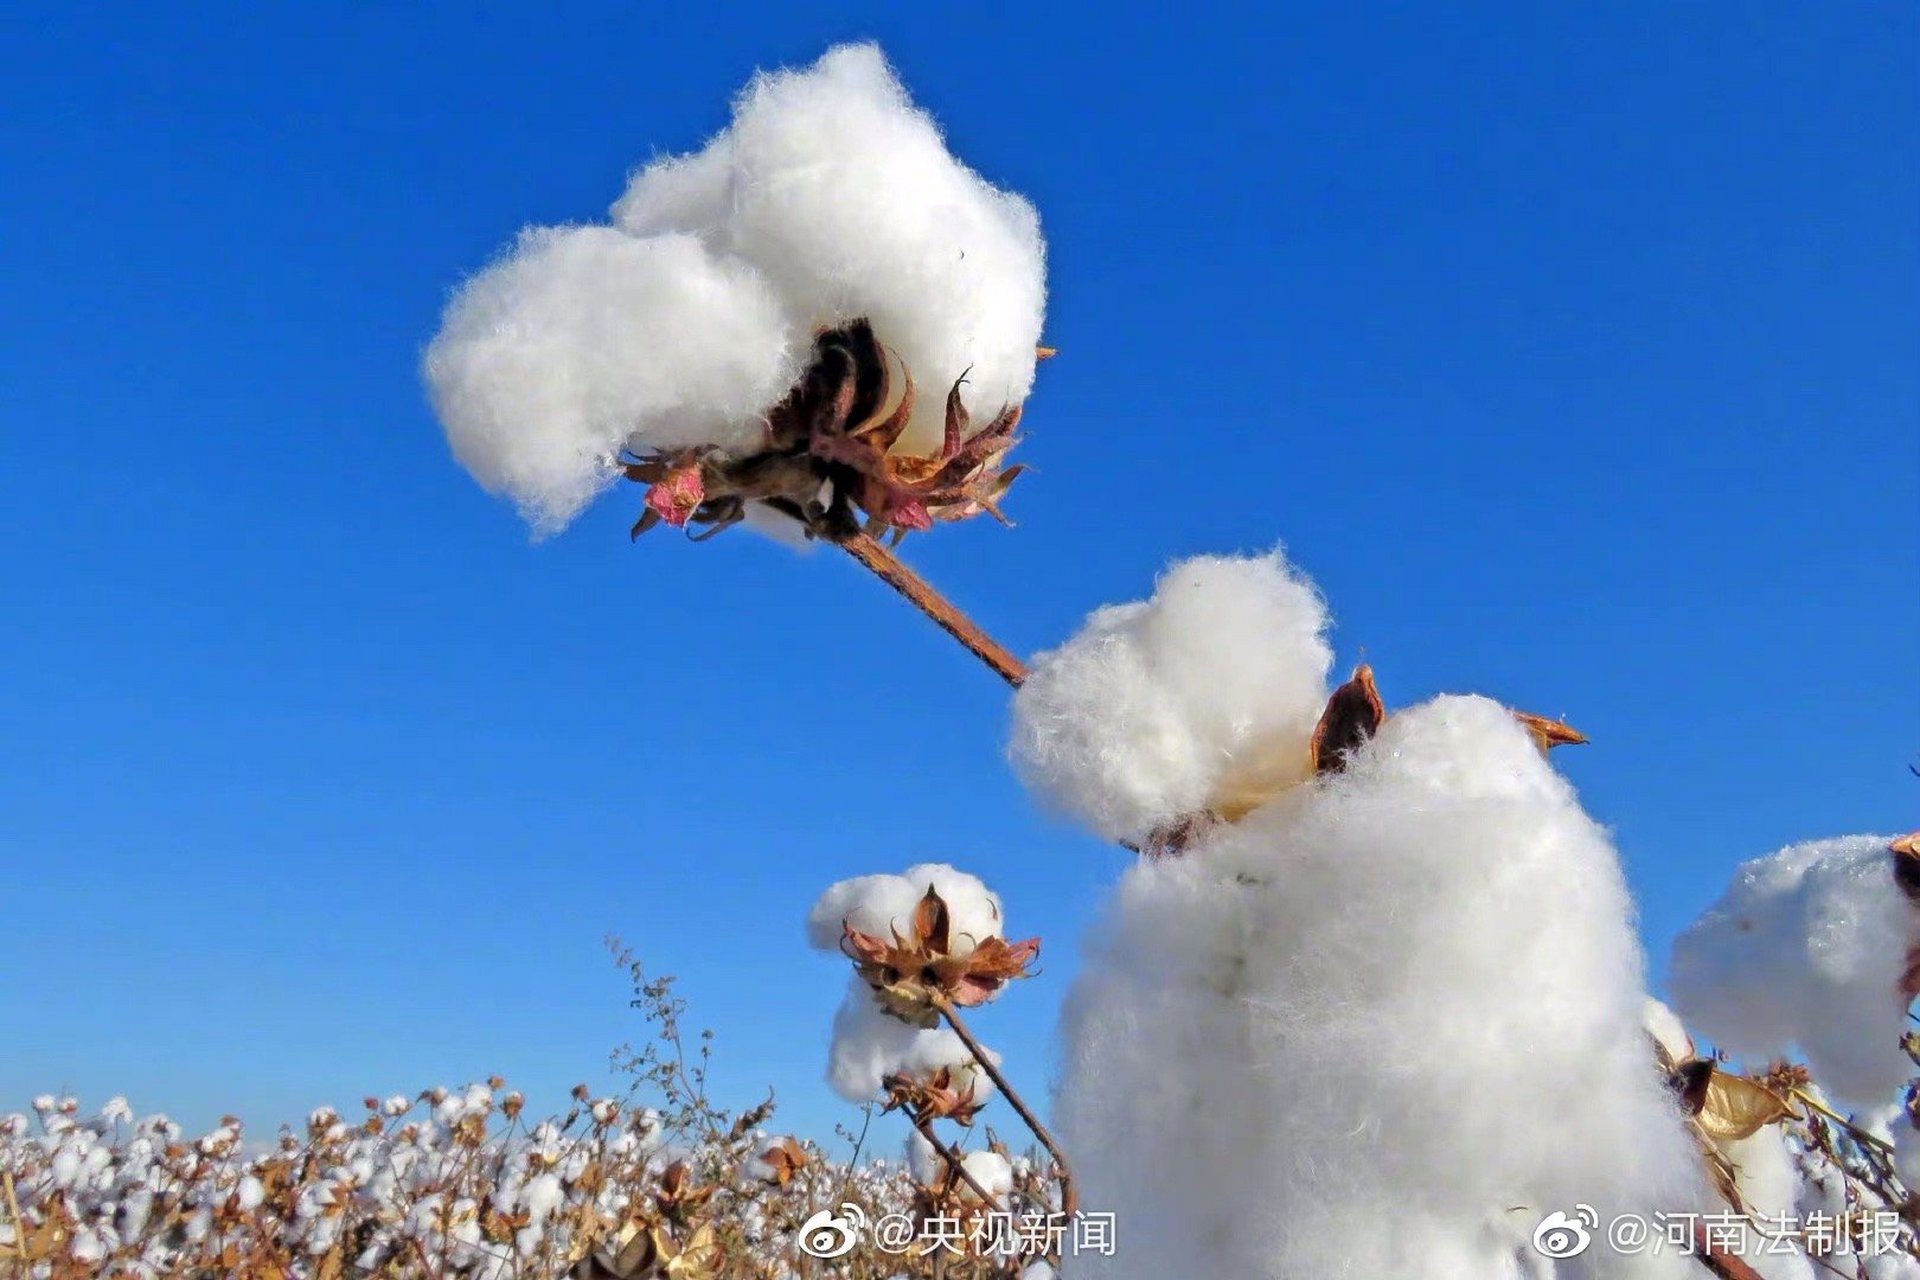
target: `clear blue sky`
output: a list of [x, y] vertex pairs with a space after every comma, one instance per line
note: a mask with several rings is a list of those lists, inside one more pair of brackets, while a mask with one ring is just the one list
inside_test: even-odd
[[1654, 959], [1743, 859], [1798, 838], [1920, 823], [1920, 563], [1920, 259], [1915, 7], [1854, 3], [1312, 6], [1153, 17], [1112, 7], [759, 6], [696, 18], [686, 6], [16, 7], [0, 22], [0, 732], [0, 906], [7, 920], [0, 1028], [0, 1111], [57, 1088], [206, 1123], [232, 1109], [263, 1130], [321, 1103], [504, 1072], [549, 1108], [639, 1028], [600, 937], [623, 934], [718, 1033], [720, 1092], [743, 1102], [775, 1083], [794, 1124], [820, 1134], [845, 1113], [819, 1081], [840, 966], [805, 949], [799, 919], [817, 889], [844, 875], [948, 857], [1002, 889], [1014, 928], [1046, 936], [1045, 972], [981, 1019], [1019, 1077], [1040, 1083], [1077, 939], [1122, 855], [1037, 814], [1000, 762], [1005, 691], [850, 564], [732, 534], [706, 546], [624, 538], [638, 495], [622, 492], [543, 545], [453, 464], [421, 397], [415, 363], [448, 291], [525, 223], [599, 218], [632, 164], [701, 142], [754, 66], [809, 60], [836, 39], [877, 36], [971, 164], [1036, 201], [1052, 245], [1050, 337], [1010, 533], [982, 523], [909, 543], [911, 558], [1020, 651], [1057, 642], [1092, 605], [1139, 596], [1171, 556], [1285, 542], [1334, 602], [1342, 661], [1372, 660], [1391, 701], [1473, 689], [1574, 720], [1597, 744], [1563, 757], [1594, 812], [1617, 830]]

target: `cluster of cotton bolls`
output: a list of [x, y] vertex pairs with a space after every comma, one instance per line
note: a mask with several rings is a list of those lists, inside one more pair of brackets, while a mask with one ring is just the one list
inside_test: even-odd
[[1112, 896], [1067, 1003], [1058, 1111], [1091, 1208], [1114, 1211], [1128, 1229], [1116, 1257], [1079, 1259], [1084, 1276], [1384, 1277], [1481, 1279], [1521, 1273], [1529, 1231], [1549, 1211], [1582, 1203], [1616, 1211], [1682, 1203], [1700, 1180], [1677, 1104], [1656, 1073], [1641, 1022], [1644, 980], [1629, 898], [1613, 847], [1509, 710], [1480, 697], [1442, 697], [1392, 715], [1335, 766], [1314, 771], [1311, 735], [1329, 695], [1325, 610], [1317, 591], [1279, 556], [1199, 558], [1170, 568], [1149, 601], [1098, 610], [1063, 647], [1038, 656], [1013, 708], [1012, 758], [1040, 795], [1107, 835], [1129, 837], [1202, 810], [1226, 814], [1174, 856], [1137, 860]]
[[862, 1199], [880, 1212], [905, 1209], [912, 1193], [902, 1174], [882, 1167], [828, 1168], [789, 1138], [775, 1143], [750, 1127], [687, 1149], [669, 1140], [655, 1112], [582, 1092], [571, 1116], [537, 1121], [522, 1118], [520, 1095], [497, 1093], [497, 1082], [380, 1101], [372, 1098], [356, 1123], [325, 1107], [311, 1114], [304, 1134], [251, 1145], [235, 1120], [191, 1141], [165, 1116], [136, 1117], [119, 1098], [89, 1117], [72, 1098], [37, 1098], [34, 1115], [0, 1116], [0, 1168], [18, 1205], [19, 1222], [0, 1201], [0, 1247], [30, 1259], [34, 1275], [93, 1274], [152, 1277], [191, 1273], [317, 1276], [375, 1272], [398, 1277], [523, 1277], [556, 1275], [608, 1244], [623, 1225], [644, 1220], [675, 1164], [720, 1189], [705, 1202], [726, 1224], [730, 1240], [772, 1266], [791, 1264], [795, 1225], [828, 1196]]
[[[916, 910], [930, 889], [938, 893], [947, 910], [955, 951], [962, 954], [990, 938], [1002, 937], [1003, 919], [1000, 899], [976, 877], [945, 864], [918, 864], [902, 872], [859, 876], [835, 883], [822, 893], [808, 913], [806, 927], [809, 944], [819, 950], [839, 952], [846, 927], [882, 938], [910, 932]], [[833, 1090], [851, 1102], [873, 1101], [887, 1075], [902, 1072], [926, 1079], [943, 1068], [950, 1072], [955, 1089], [972, 1089], [976, 1100], [985, 1102], [993, 1085], [953, 1030], [914, 1026], [885, 1011], [870, 986], [857, 975], [850, 978], [846, 994], [834, 1018], [827, 1075]]]
[[1865, 1106], [1884, 1103], [1914, 1072], [1902, 1045], [1912, 991], [1908, 986], [1910, 966], [1920, 949], [1920, 909], [1899, 886], [1889, 836], [1852, 836], [1797, 844], [1741, 865], [1725, 895], [1675, 940], [1670, 967], [1671, 993], [1688, 1022], [1724, 1051], [1764, 1062], [1799, 1049], [1821, 1084], [1842, 1100]]
[[876, 46], [834, 48], [809, 69], [759, 75], [737, 99], [731, 125], [695, 154], [655, 161], [635, 174], [607, 224], [528, 229], [505, 256], [470, 280], [454, 297], [423, 362], [431, 397], [459, 459], [485, 487], [511, 495], [537, 528], [564, 526], [613, 476], [608, 464], [620, 451], [665, 452], [699, 446], [750, 453], [761, 440], [765, 415], [799, 376], [814, 330], [864, 317], [917, 381], [939, 391], [919, 398], [898, 449], [931, 454], [941, 441], [945, 390], [965, 375], [962, 397], [970, 410], [989, 413], [1024, 400], [1033, 380], [1045, 298], [1043, 241], [1032, 205], [991, 185], [949, 154], [937, 125], [913, 103]]

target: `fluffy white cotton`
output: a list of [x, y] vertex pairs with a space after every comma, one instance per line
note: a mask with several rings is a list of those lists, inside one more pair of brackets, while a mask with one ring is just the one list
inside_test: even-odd
[[1676, 1003], [1694, 1026], [1720, 1049], [1761, 1062], [1799, 1047], [1819, 1082], [1837, 1097], [1863, 1105], [1884, 1100], [1914, 1072], [1900, 1046], [1907, 1002], [1900, 989], [1910, 950], [1920, 944], [1920, 914], [1895, 882], [1888, 836], [1853, 836], [1795, 845], [1741, 866], [1725, 895], [1674, 942], [1669, 983]]
[[946, 389], [965, 373], [964, 401], [981, 418], [1024, 399], [1031, 388], [1044, 307], [1044, 247], [1031, 205], [988, 184], [950, 154], [930, 117], [914, 107], [875, 45], [837, 47], [809, 69], [759, 75], [738, 99], [732, 125], [696, 154], [657, 161], [635, 174], [609, 225], [529, 229], [510, 252], [458, 291], [424, 360], [424, 377], [456, 455], [485, 487], [512, 496], [537, 529], [561, 527], [608, 482], [608, 460], [622, 448], [666, 450], [703, 444], [738, 452], [759, 442], [764, 414], [795, 381], [815, 329], [865, 316], [922, 387], [902, 448], [925, 453], [940, 443]]
[[1324, 638], [1328, 615], [1319, 593], [1276, 552], [1256, 557], [1201, 556], [1175, 564], [1161, 577], [1150, 600], [1098, 609], [1065, 645], [1037, 656], [1014, 702], [1010, 755], [1023, 780], [1045, 800], [1111, 839], [1136, 839], [1163, 822], [1205, 808], [1231, 771], [1251, 771], [1278, 783], [1306, 776], [1308, 739], [1325, 703], [1331, 652]]
[[844, 925], [884, 938], [895, 930], [904, 935], [911, 930], [914, 910], [930, 888], [937, 891], [947, 906], [954, 952], [962, 954], [989, 937], [1001, 936], [1001, 901], [976, 877], [945, 864], [932, 863], [915, 865], [900, 873], [862, 876], [838, 882], [824, 891], [807, 914], [808, 943], [819, 950], [839, 950]]
[[865, 316], [912, 373], [921, 390], [902, 448], [925, 453], [940, 442], [946, 390], [964, 374], [963, 401], [979, 416], [1025, 400], [1033, 382], [1045, 302], [1044, 247], [1035, 210], [1025, 199], [992, 186], [950, 154], [933, 119], [914, 106], [877, 45], [836, 47], [807, 70], [761, 74], [740, 96], [731, 126], [695, 155], [653, 164], [638, 174], [613, 211], [618, 225], [637, 235], [690, 232], [752, 264], [774, 284], [807, 330]]
[[425, 358], [424, 370], [434, 404], [458, 458], [489, 490], [509, 494], [538, 528], [560, 527], [614, 477], [609, 461], [623, 448], [664, 450], [705, 443], [736, 449], [750, 448], [760, 440], [764, 409], [779, 399], [797, 374], [805, 335], [794, 331], [768, 282], [740, 261], [712, 254], [693, 236], [632, 237], [606, 226], [528, 229], [508, 255], [469, 281], [456, 295]]
[[1445, 697], [1393, 716], [1342, 772], [1310, 781], [1172, 859], [1138, 861], [1117, 889], [1069, 1000], [1060, 1115], [1089, 1209], [1114, 1210], [1123, 1226], [1117, 1259], [1077, 1258], [1087, 1276], [1225, 1275], [1243, 1278], [1362, 1275], [1379, 1280], [1471, 1280], [1520, 1273], [1528, 1234], [1546, 1212], [1586, 1202], [1605, 1214], [1693, 1202], [1696, 1160], [1641, 1025], [1644, 987], [1629, 898], [1610, 842], [1510, 714], [1486, 699]]

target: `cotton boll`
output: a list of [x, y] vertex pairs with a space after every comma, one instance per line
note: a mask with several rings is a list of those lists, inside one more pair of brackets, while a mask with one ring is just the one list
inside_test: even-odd
[[1698, 1192], [1697, 1161], [1642, 1027], [1644, 983], [1627, 894], [1613, 849], [1506, 709], [1480, 698], [1442, 698], [1393, 716], [1341, 771], [1309, 782], [1171, 858], [1136, 863], [1110, 907], [1070, 1001], [1059, 1111], [1089, 1209], [1114, 1211], [1125, 1226], [1118, 1259], [1079, 1258], [1087, 1275], [1124, 1278], [1177, 1274], [1282, 1277], [1350, 1274], [1411, 1280], [1520, 1274], [1514, 1205], [1538, 1218], [1584, 1202], [1609, 1215], [1691, 1203]]
[[1310, 733], [1325, 705], [1331, 652], [1324, 639], [1327, 611], [1315, 588], [1276, 552], [1258, 557], [1203, 556], [1175, 564], [1160, 580], [1150, 601], [1097, 609], [1067, 644], [1037, 656], [1015, 700], [1009, 753], [1024, 781], [1044, 799], [1112, 839], [1136, 839], [1156, 826], [1206, 807], [1229, 774], [1254, 772], [1274, 791], [1306, 779]]
[[984, 1150], [969, 1152], [961, 1158], [961, 1165], [980, 1189], [997, 1202], [1002, 1202], [1012, 1188], [1012, 1168], [1007, 1158], [996, 1152]]
[[[714, 145], [728, 150], [734, 174], [723, 235], [726, 248], [761, 269], [812, 327], [829, 326], [864, 315], [922, 388], [900, 449], [929, 454], [940, 445], [946, 391], [965, 374], [962, 398], [971, 412], [984, 417], [1025, 400], [1033, 381], [1045, 303], [1044, 248], [1036, 213], [1025, 199], [993, 187], [950, 155], [933, 120], [913, 106], [876, 45], [836, 47], [810, 69], [762, 74], [741, 95], [730, 130]], [[625, 214], [641, 225], [692, 205], [713, 207], [717, 184], [705, 168], [631, 192]]]
[[1863, 1105], [1884, 1099], [1912, 1074], [1912, 1064], [1900, 1048], [1907, 1000], [1900, 991], [1910, 949], [1920, 943], [1920, 913], [1894, 882], [1888, 836], [1856, 836], [1804, 843], [1742, 865], [1725, 895], [1675, 941], [1669, 979], [1677, 1005], [1722, 1050], [1760, 1060], [1784, 1054], [1797, 1044], [1818, 1079], [1837, 1096]]
[[960, 955], [987, 938], [1001, 935], [1001, 902], [978, 878], [943, 864], [918, 864], [902, 873], [861, 876], [838, 882], [825, 890], [808, 913], [807, 930], [810, 945], [823, 950], [838, 950], [843, 936], [843, 925], [884, 938], [896, 931], [905, 934], [911, 930], [914, 913], [929, 889], [936, 891], [947, 905], [951, 948]]
[[782, 304], [758, 273], [735, 259], [716, 256], [692, 236], [632, 237], [607, 226], [528, 229], [511, 252], [468, 282], [455, 296], [424, 359], [424, 377], [455, 454], [486, 488], [513, 496], [530, 522], [545, 531], [561, 527], [614, 477], [608, 462], [623, 448], [668, 450], [698, 445], [747, 450], [760, 442], [766, 408], [780, 399], [797, 375], [803, 336], [791, 327]]

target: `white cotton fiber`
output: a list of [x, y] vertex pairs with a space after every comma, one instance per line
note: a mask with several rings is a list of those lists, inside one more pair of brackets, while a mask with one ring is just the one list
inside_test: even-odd
[[856, 978], [851, 981], [844, 999], [835, 1014], [829, 1051], [828, 1082], [841, 1097], [856, 1104], [872, 1100], [880, 1090], [883, 1077], [901, 1069], [913, 1052], [918, 1037], [931, 1033], [912, 1026], [883, 1012], [866, 983]]
[[1115, 1211], [1123, 1227], [1117, 1259], [1078, 1258], [1087, 1277], [1231, 1276], [1246, 1280], [1355, 1275], [1377, 1280], [1472, 1280], [1522, 1273], [1529, 1233], [1546, 1213], [1586, 1203], [1607, 1214], [1689, 1203], [1697, 1186], [1696, 1159], [1642, 1027], [1644, 982], [1629, 898], [1612, 846], [1512, 715], [1487, 699], [1445, 697], [1393, 716], [1342, 772], [1316, 778], [1171, 858], [1136, 862], [1115, 894], [1069, 1000], [1059, 1114], [1089, 1209]]
[[1036, 213], [1026, 200], [989, 184], [949, 154], [936, 123], [913, 104], [876, 45], [839, 46], [807, 70], [760, 74], [738, 100], [732, 124], [700, 153], [652, 165], [639, 173], [613, 211], [620, 226], [638, 235], [675, 231], [698, 234], [763, 271], [809, 329], [867, 316], [880, 340], [895, 350], [921, 389], [902, 447], [907, 452], [929, 452], [940, 442], [946, 390], [965, 373], [964, 402], [978, 416], [1024, 401], [1032, 386], [1045, 303], [1044, 248]]
[[791, 327], [775, 295], [759, 275], [736, 260], [714, 256], [693, 236], [632, 237], [606, 226], [529, 229], [508, 255], [469, 281], [454, 298], [423, 367], [434, 403], [458, 458], [486, 488], [511, 495], [537, 528], [560, 527], [614, 477], [608, 463], [623, 448], [667, 450], [705, 443], [733, 449], [750, 449], [762, 438], [764, 409], [778, 400], [797, 375], [804, 336]]
[[1696, 1028], [1722, 1050], [1762, 1063], [1799, 1047], [1818, 1082], [1837, 1097], [1862, 1105], [1883, 1101], [1914, 1072], [1900, 1046], [1907, 1002], [1900, 989], [1910, 950], [1920, 943], [1920, 911], [1903, 895], [1894, 878], [1889, 836], [1854, 836], [1798, 844], [1741, 866], [1727, 892], [1674, 942], [1669, 982], [1674, 1001]]
[[800, 373], [815, 329], [865, 317], [920, 384], [916, 409], [899, 449], [931, 454], [941, 443], [947, 389], [965, 373], [964, 401], [980, 421], [1025, 398], [1032, 385], [1045, 302], [1044, 247], [1032, 205], [987, 183], [949, 153], [933, 120], [913, 105], [876, 45], [835, 48], [810, 69], [759, 75], [738, 98], [733, 123], [698, 153], [655, 161], [636, 173], [612, 211], [613, 225], [529, 229], [506, 256], [469, 281], [453, 300], [423, 363], [429, 392], [457, 456], [485, 487], [511, 495], [538, 529], [558, 528], [595, 495], [611, 476], [606, 461], [622, 448], [658, 452], [700, 445], [736, 452], [759, 444], [765, 412], [781, 399]]
[[963, 954], [988, 937], [1001, 936], [1001, 901], [978, 878], [946, 864], [918, 864], [901, 873], [868, 875], [837, 882], [822, 893], [808, 913], [807, 940], [816, 949], [838, 951], [843, 935], [843, 924], [884, 939], [896, 931], [905, 936], [912, 928], [915, 910], [930, 888], [937, 892], [948, 907], [950, 943], [955, 954]]
[[1098, 609], [1066, 644], [1037, 656], [1015, 700], [1009, 753], [1023, 780], [1045, 800], [1110, 839], [1137, 839], [1160, 824], [1204, 808], [1232, 769], [1259, 764], [1264, 773], [1289, 782], [1305, 779], [1309, 736], [1325, 705], [1331, 652], [1324, 638], [1327, 611], [1316, 589], [1277, 552], [1255, 557], [1203, 556], [1177, 563], [1160, 578], [1151, 600]]

